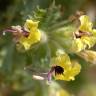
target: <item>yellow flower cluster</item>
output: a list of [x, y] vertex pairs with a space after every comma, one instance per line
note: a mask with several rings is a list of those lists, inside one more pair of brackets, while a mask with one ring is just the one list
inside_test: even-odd
[[51, 63], [55, 65], [51, 65], [54, 66], [54, 71], [55, 69], [54, 74], [54, 76], [56, 80], [66, 80], [67, 81], [74, 80], [76, 75], [78, 75], [81, 69], [81, 68], [80, 64], [76, 61], [72, 61], [71, 63], [69, 56], [65, 53], [63, 54], [56, 56], [58, 57], [53, 58]]
[[26, 21], [24, 27], [25, 30], [29, 32], [29, 36], [27, 37], [22, 35], [20, 38], [19, 42], [23, 45], [26, 50], [28, 50], [31, 46], [32, 45], [40, 41], [41, 37], [41, 34], [39, 30], [38, 29], [38, 23], [40, 22], [35, 22], [29, 19], [27, 20]]
[[75, 52], [79, 52], [83, 50], [87, 47], [89, 48], [93, 47], [96, 42], [96, 38], [95, 33], [96, 35], [96, 30], [91, 28], [93, 27], [93, 25], [90, 20], [88, 16], [84, 15], [83, 15], [79, 18], [81, 23], [81, 24], [78, 30], [76, 30], [78, 31], [74, 33], [75, 38], [74, 39], [72, 43], [72, 50]]
[[[88, 51], [88, 50], [84, 52], [85, 51], [81, 51], [88, 47], [89, 48], [93, 47], [96, 42], [96, 31], [93, 27], [92, 23], [90, 21], [89, 17], [85, 15], [83, 15], [79, 18], [81, 23], [81, 24], [76, 32], [74, 32], [74, 40], [72, 42], [72, 46], [71, 48], [73, 52], [77, 52], [78, 55], [78, 52], [80, 57], [84, 56], [84, 59], [91, 61], [90, 62], [94, 61], [93, 64], [96, 61], [95, 58], [96, 53], [92, 51]], [[61, 50], [59, 50], [56, 54], [57, 56], [53, 58], [52, 57], [51, 63], [52, 65], [51, 69], [47, 75], [48, 75], [48, 80], [50, 81], [52, 74], [56, 80], [67, 80], [65, 81], [75, 80], [75, 76], [79, 74], [81, 69], [81, 68], [80, 64], [76, 61], [77, 60], [71, 61], [68, 55]], [[19, 26], [15, 26], [15, 28], [13, 25], [12, 29], [6, 31], [12, 31], [14, 36], [17, 37], [18, 37], [18, 42], [22, 45], [24, 46], [25, 50], [26, 50], [30, 49], [33, 44], [37, 43], [41, 40], [42, 42], [41, 37], [41, 32], [38, 28], [38, 23], [40, 22], [36, 21], [33, 21], [29, 19], [27, 19], [23, 27]], [[42, 37], [46, 37], [42, 39], [46, 40], [47, 37], [44, 33], [42, 36]], [[35, 75], [34, 78], [37, 78]], [[59, 29], [58, 33], [60, 31]], [[95, 56], [92, 56], [93, 55]]]

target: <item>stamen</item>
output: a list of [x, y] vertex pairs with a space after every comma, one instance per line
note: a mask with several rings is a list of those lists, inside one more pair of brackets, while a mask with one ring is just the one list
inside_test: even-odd
[[29, 36], [29, 32], [27, 31], [23, 28], [22, 29], [23, 36], [28, 37]]
[[49, 82], [51, 82], [52, 76], [53, 75], [49, 72], [47, 76], [48, 83]]
[[74, 33], [75, 37], [77, 38], [81, 38], [83, 36], [92, 36], [92, 33], [88, 32], [86, 32], [79, 30], [79, 31]]
[[52, 74], [54, 70], [54, 67], [52, 67], [50, 71], [49, 71], [47, 75], [47, 79], [49, 83], [51, 82]]
[[26, 37], [30, 36], [29, 35], [29, 31], [28, 33], [23, 27], [21, 30], [19, 29], [7, 28], [9, 29], [5, 29], [3, 32], [3, 35], [5, 35], [7, 31], [8, 32], [13, 33], [14, 36], [17, 35], [21, 34]]
[[3, 32], [3, 35], [7, 34], [5, 33], [7, 32]]
[[11, 29], [6, 29], [2, 32], [4, 33], [9, 32], [13, 32], [11, 33], [16, 32], [18, 32], [16, 30], [9, 28]]

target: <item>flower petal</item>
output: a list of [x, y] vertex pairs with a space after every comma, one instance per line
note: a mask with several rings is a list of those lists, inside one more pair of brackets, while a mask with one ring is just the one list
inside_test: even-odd
[[85, 15], [83, 15], [80, 17], [81, 27], [80, 25], [79, 30], [83, 31], [84, 32], [91, 32], [92, 30], [93, 25], [90, 21], [89, 17]]
[[72, 43], [71, 51], [74, 52], [80, 52], [80, 51], [85, 49], [86, 48], [86, 44], [85, 46], [84, 44], [79, 37], [78, 39], [74, 39]]
[[89, 48], [93, 47], [96, 42], [96, 38], [94, 37], [90, 37], [85, 36], [81, 37], [81, 40], [84, 44], [88, 46], [88, 48]]
[[65, 53], [63, 54], [56, 56], [58, 57], [52, 58], [51, 63], [51, 64], [55, 64], [53, 65], [57, 66], [55, 65], [60, 66], [63, 68], [70, 68], [71, 63], [70, 60], [69, 56]]

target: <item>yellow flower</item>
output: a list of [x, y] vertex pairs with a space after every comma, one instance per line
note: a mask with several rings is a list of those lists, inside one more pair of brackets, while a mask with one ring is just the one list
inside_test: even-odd
[[24, 28], [28, 33], [29, 31], [29, 35], [27, 37], [23, 35], [21, 36], [19, 42], [23, 45], [26, 50], [28, 50], [31, 46], [32, 45], [40, 41], [41, 37], [41, 34], [39, 30], [38, 29], [38, 22], [35, 22], [29, 19], [27, 20], [26, 21], [24, 27]]
[[83, 50], [87, 47], [89, 48], [93, 47], [96, 42], [96, 36], [93, 34], [96, 34], [95, 31], [95, 29], [92, 29], [93, 26], [88, 16], [84, 15], [83, 15], [79, 18], [81, 23], [81, 24], [77, 32], [74, 33], [75, 38], [74, 39], [72, 43], [72, 50], [74, 51], [75, 49], [75, 52], [79, 52]]
[[53, 72], [52, 70], [54, 70], [54, 75], [55, 79], [58, 80], [64, 80], [68, 81], [76, 79], [74, 77], [78, 74], [79, 74], [81, 67], [76, 61], [72, 62], [70, 60], [69, 56], [65, 53], [63, 54], [62, 54], [54, 58], [53, 58], [51, 63], [54, 64], [51, 66], [53, 66], [51, 72]]

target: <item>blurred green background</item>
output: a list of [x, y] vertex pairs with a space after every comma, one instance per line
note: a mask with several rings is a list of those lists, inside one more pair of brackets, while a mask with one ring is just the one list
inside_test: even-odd
[[[81, 63], [82, 69], [79, 75], [77, 76], [75, 81], [68, 81], [70, 82], [64, 81], [55, 81], [55, 80], [49, 85], [45, 82], [47, 81], [36, 80], [32, 79], [32, 76], [33, 72], [24, 70], [25, 67], [29, 67], [30, 65], [30, 69], [33, 69], [37, 71], [35, 72], [42, 72], [48, 70], [51, 56], [53, 56], [56, 49], [58, 49], [58, 46], [63, 48], [64, 47], [66, 51], [68, 51], [67, 47], [69, 42], [70, 41], [66, 40], [66, 36], [71, 33], [67, 30], [71, 28], [71, 32], [75, 28], [72, 28], [72, 24], [69, 23], [70, 19], [75, 18], [76, 14], [76, 12], [83, 12], [89, 16], [94, 23], [95, 25], [96, 19], [96, 0], [54, 0], [57, 7], [53, 9], [52, 3], [53, 5], [53, 0], [0, 0], [0, 96], [96, 96], [96, 67], [95, 63], [94, 65], [85, 61], [79, 57], [69, 53], [71, 58], [76, 59]], [[47, 13], [43, 15], [42, 11], [40, 14], [37, 12], [43, 19], [39, 19], [41, 20], [40, 27], [50, 38], [54, 40], [55, 41], [52, 43], [50, 39], [48, 43], [46, 43], [40, 44], [35, 46], [30, 50], [26, 52], [25, 50], [20, 47], [21, 48], [16, 48], [16, 46], [12, 40], [12, 35], [8, 34], [4, 36], [2, 36], [2, 30], [3, 30], [13, 25], [23, 25], [26, 19], [32, 16], [35, 11], [37, 11], [37, 7], [38, 5], [40, 9], [45, 9], [45, 12], [47, 9]], [[56, 28], [61, 28], [61, 26], [65, 26], [65, 44], [67, 45], [62, 46], [62, 41], [60, 46], [56, 42], [58, 42], [59, 38], [52, 33], [51, 32]], [[92, 49], [95, 50], [96, 46]], [[54, 46], [51, 45], [53, 44], [54, 42]], [[67, 31], [69, 32], [67, 35]], [[69, 27], [67, 28], [68, 25]]]

